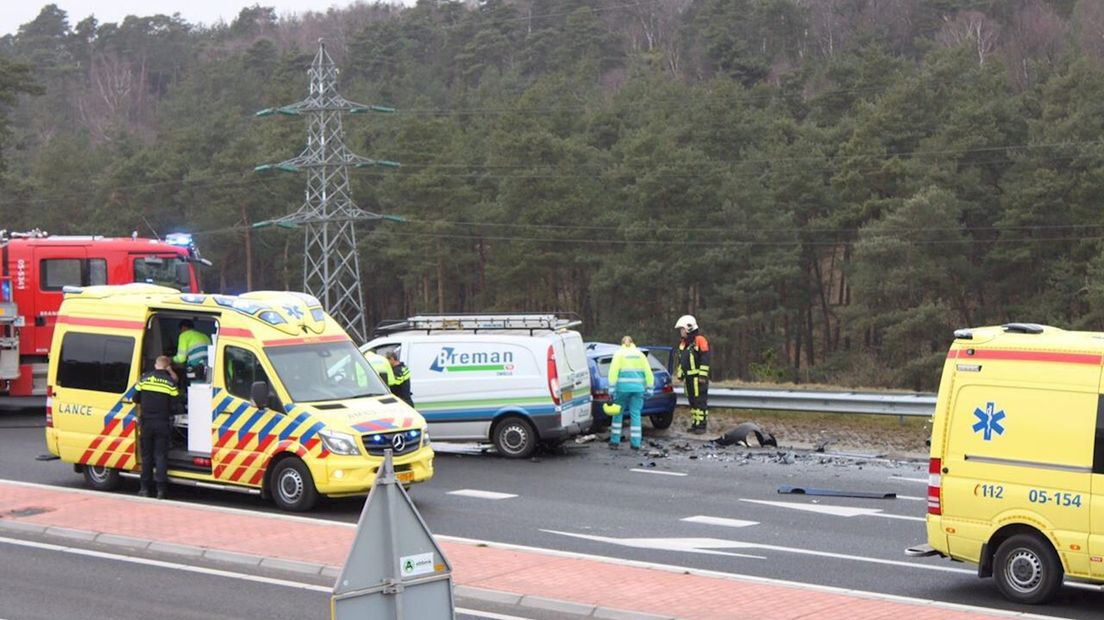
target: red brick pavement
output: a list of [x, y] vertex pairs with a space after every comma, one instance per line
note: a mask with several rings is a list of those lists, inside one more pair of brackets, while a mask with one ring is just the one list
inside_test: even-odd
[[[982, 610], [962, 610], [931, 604], [884, 599], [793, 584], [764, 583], [760, 580], [690, 574], [636, 566], [618, 565], [607, 561], [445, 540], [439, 542], [453, 566], [453, 582], [458, 585], [694, 620], [732, 620], [744, 618], [759, 620], [828, 619], [866, 620], [907, 617], [911, 620], [960, 620], [997, 617]], [[103, 533], [339, 567], [344, 562], [355, 532], [349, 525], [285, 516], [58, 488], [47, 488], [0, 481], [0, 519]], [[30, 508], [45, 509], [41, 513], [15, 516]]]

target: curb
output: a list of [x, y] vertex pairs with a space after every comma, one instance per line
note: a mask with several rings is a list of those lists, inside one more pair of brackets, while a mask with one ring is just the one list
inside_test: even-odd
[[[195, 559], [200, 558], [247, 567], [269, 569], [338, 579], [342, 567], [227, 551], [199, 546], [164, 542], [85, 530], [49, 526], [4, 518], [0, 517], [0, 532], [32, 534], [83, 542], [90, 542], [131, 550], [144, 550]], [[641, 612], [609, 608], [588, 604], [453, 584], [453, 596], [489, 603], [572, 614], [578, 617], [614, 620], [678, 620], [668, 616], [658, 616]]]

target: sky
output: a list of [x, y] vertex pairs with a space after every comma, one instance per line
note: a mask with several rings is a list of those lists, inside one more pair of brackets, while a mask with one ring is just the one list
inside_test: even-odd
[[[148, 16], [158, 14], [171, 15], [178, 12], [187, 22], [211, 24], [221, 20], [230, 23], [243, 7], [257, 5], [274, 7], [278, 15], [282, 17], [309, 11], [323, 12], [332, 7], [344, 7], [354, 4], [354, 0], [135, 0], [52, 0], [61, 9], [67, 12], [71, 26], [90, 15], [94, 15], [99, 22], [120, 22], [128, 15]], [[15, 33], [20, 25], [32, 21], [51, 0], [0, 0], [0, 36]], [[384, 0], [392, 3], [413, 4], [414, 0]]]

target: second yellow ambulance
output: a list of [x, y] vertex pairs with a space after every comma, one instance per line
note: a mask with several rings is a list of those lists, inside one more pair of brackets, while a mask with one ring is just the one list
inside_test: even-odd
[[939, 555], [977, 564], [979, 577], [993, 577], [1000, 592], [1011, 601], [1030, 604], [1046, 603], [1056, 595], [1066, 579], [1104, 584], [1104, 418], [1101, 374], [1104, 363], [1104, 333], [1074, 332], [1030, 323], [958, 330], [944, 365], [933, 424], [929, 470], [927, 545], [908, 550], [909, 555]]
[[422, 416], [393, 396], [344, 332], [312, 296], [298, 293], [259, 291], [238, 296], [191, 294], [153, 285], [135, 284], [123, 286], [99, 286], [69, 290], [58, 314], [49, 363], [46, 441], [51, 453], [74, 465], [92, 487], [106, 490], [117, 486], [120, 476], [135, 476], [140, 469], [137, 445], [139, 407], [131, 401], [139, 375], [151, 369], [157, 356], [173, 353], [181, 320], [188, 320], [212, 339], [205, 363], [195, 368], [184, 392], [186, 414], [177, 416], [169, 459], [170, 482], [270, 496], [280, 508], [296, 511], [309, 510], [321, 495], [333, 497], [367, 494], [388, 448], [392, 451], [397, 478], [406, 485], [431, 479], [434, 455]]

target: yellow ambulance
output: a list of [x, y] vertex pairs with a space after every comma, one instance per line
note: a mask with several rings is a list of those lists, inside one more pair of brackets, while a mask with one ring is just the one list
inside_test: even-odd
[[910, 556], [938, 555], [977, 564], [979, 577], [993, 576], [1000, 593], [1012, 601], [1029, 604], [1047, 603], [1058, 593], [1064, 579], [1104, 583], [1104, 420], [1101, 416], [1101, 372], [1104, 359], [1104, 333], [1073, 332], [1034, 324], [1015, 323], [1002, 326], [958, 330], [944, 364], [933, 423], [929, 468], [927, 544], [907, 550]]
[[172, 446], [168, 456], [170, 482], [263, 495], [285, 510], [302, 511], [312, 508], [320, 495], [335, 497], [367, 494], [388, 448], [392, 451], [396, 475], [405, 486], [432, 478], [434, 457], [424, 420], [416, 411], [392, 395], [343, 331], [312, 296], [288, 292], [253, 292], [235, 296], [182, 293], [174, 289], [146, 284], [68, 288], [57, 318], [49, 360], [46, 441], [50, 452], [73, 465], [93, 488], [108, 490], [118, 486], [121, 476], [136, 477], [140, 471], [138, 443], [140, 408], [133, 403], [134, 386], [142, 374], [152, 369], [157, 356], [175, 354], [181, 321], [189, 321], [213, 343], [182, 378], [182, 413], [174, 418]]

